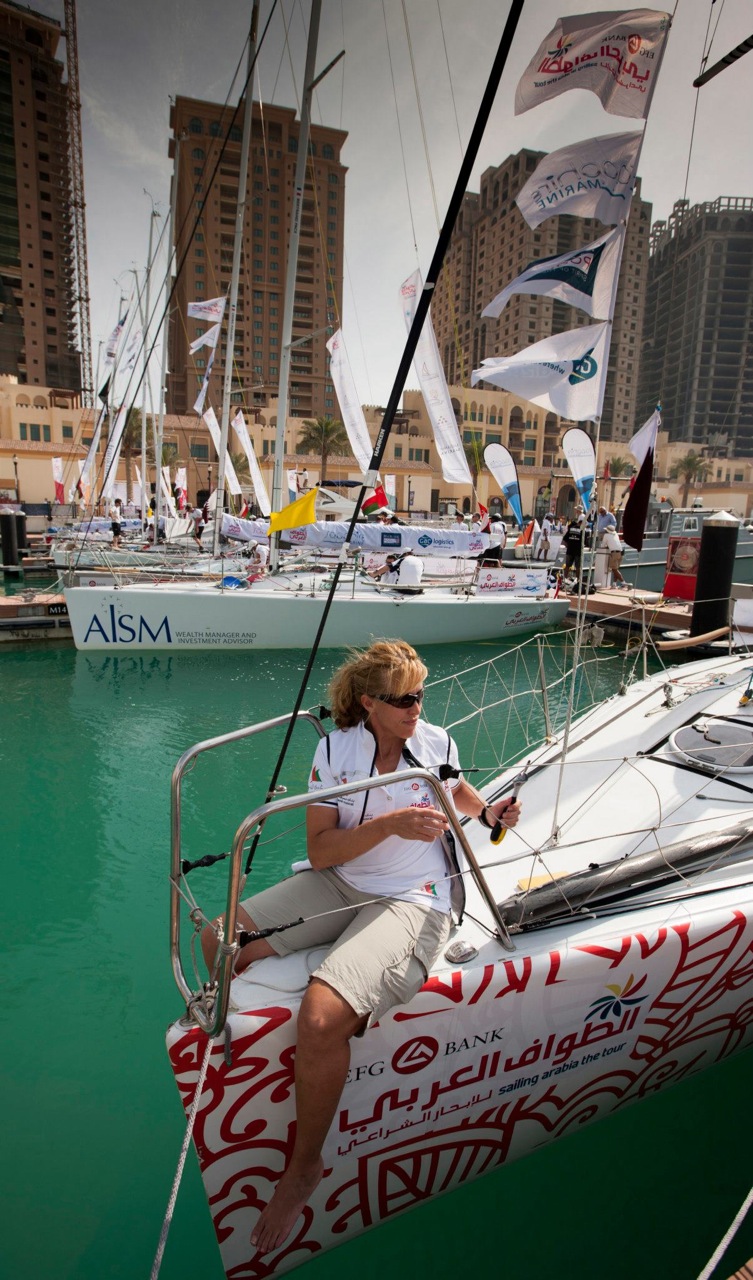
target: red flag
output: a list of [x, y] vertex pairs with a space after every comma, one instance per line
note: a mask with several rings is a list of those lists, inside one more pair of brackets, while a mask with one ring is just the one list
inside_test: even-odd
[[490, 519], [488, 510], [489, 509], [479, 502], [479, 512], [481, 516], [481, 521], [480, 532], [487, 532], [490, 528]]
[[239, 513], [239, 518], [245, 518], [248, 514], [249, 508], [248, 501], [244, 500], [241, 511]]
[[607, 460], [604, 465], [603, 474], [603, 480], [608, 482], [611, 478], [609, 461]]

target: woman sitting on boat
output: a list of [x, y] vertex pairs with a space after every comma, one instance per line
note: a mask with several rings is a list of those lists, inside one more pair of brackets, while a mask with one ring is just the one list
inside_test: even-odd
[[[247, 944], [239, 950], [236, 972], [258, 959], [331, 943], [331, 949], [311, 978], [299, 1010], [295, 1070], [297, 1120], [293, 1152], [273, 1196], [259, 1218], [251, 1240], [262, 1253], [281, 1247], [323, 1174], [321, 1149], [337, 1108], [350, 1065], [350, 1041], [393, 1006], [406, 1003], [418, 992], [451, 932], [450, 891], [460, 886], [444, 837], [449, 825], [426, 784], [409, 775], [404, 782], [310, 805], [307, 810], [307, 848], [312, 867], [245, 901], [238, 909], [238, 929], [255, 932], [304, 916], [302, 925]], [[459, 775], [457, 748], [445, 730], [420, 719], [427, 668], [408, 643], [382, 641], [355, 655], [334, 674], [328, 694], [336, 729], [319, 743], [308, 789], [315, 792], [343, 783], [421, 766], [440, 776], [457, 810], [493, 828], [498, 821], [508, 828], [517, 824], [521, 807], [509, 798], [490, 805]], [[206, 928], [202, 939], [207, 963], [212, 966], [217, 943], [215, 927]]]

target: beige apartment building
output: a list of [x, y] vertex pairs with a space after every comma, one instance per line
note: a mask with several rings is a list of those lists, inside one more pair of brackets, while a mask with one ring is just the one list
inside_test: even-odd
[[[472, 512], [479, 501], [506, 516], [499, 489], [483, 462], [483, 449], [491, 443], [507, 445], [517, 462], [524, 514], [540, 514], [550, 506], [564, 517], [572, 512], [577, 495], [560, 445], [568, 423], [507, 392], [452, 387], [450, 391], [462, 435], [478, 470], [475, 486], [445, 484], [421, 392], [407, 389], [393, 425], [382, 466], [382, 476], [394, 492], [397, 511], [417, 519], [443, 517], [456, 507]], [[38, 505], [54, 498], [52, 458], [62, 458], [66, 498], [74, 486], [94, 431], [93, 409], [81, 407], [79, 396], [42, 387], [30, 388], [8, 375], [0, 377], [0, 498]], [[217, 482], [217, 456], [205, 425], [194, 413], [164, 415], [165, 460], [174, 478], [176, 467], [186, 467], [189, 501], [202, 503]], [[747, 517], [753, 512], [753, 459], [707, 456], [707, 478], [691, 487], [688, 498]], [[616, 508], [623, 507], [633, 460], [625, 445], [601, 441], [597, 453], [597, 488], [599, 499]], [[263, 476], [271, 495], [277, 403], [273, 398], [266, 407], [243, 407], [249, 431]], [[665, 430], [658, 441], [654, 488], [655, 496], [679, 505], [684, 483], [667, 479], [673, 466], [688, 451], [686, 444], [670, 443]], [[297, 452], [304, 419], [290, 417], [285, 436], [285, 470], [306, 469], [311, 486], [321, 480], [321, 458]], [[327, 482], [360, 482], [360, 473], [352, 454], [330, 457], [326, 473]], [[134, 484], [139, 457], [121, 458], [116, 479], [125, 492], [128, 468]], [[376, 437], [384, 411], [378, 406], [364, 407], [372, 442]], [[253, 497], [231, 434], [231, 451], [238, 465], [245, 496]], [[605, 463], [622, 462], [623, 475], [603, 480]], [[154, 479], [153, 454], [149, 451], [148, 473]], [[103, 462], [106, 440], [101, 441], [98, 457]]]
[[[563, 215], [551, 217], [534, 230], [527, 225], [514, 199], [545, 154], [524, 149], [482, 175], [479, 193], [466, 193], [431, 307], [433, 322], [448, 382], [469, 385], [471, 373], [485, 358], [510, 355], [552, 334], [591, 324], [594, 320], [581, 310], [544, 296], [514, 295], [498, 318], [481, 319], [481, 312], [495, 296], [535, 259], [556, 256], [594, 241], [606, 230], [599, 221]], [[631, 207], [615, 306], [606, 393], [600, 430], [604, 439], [627, 441], [636, 431], [638, 372], [648, 265], [651, 206], [640, 198], [639, 179]]]
[[[232, 108], [179, 95], [171, 109], [169, 151], [177, 178], [176, 249], [180, 270], [174, 295], [169, 345], [168, 409], [180, 415], [190, 411], [201, 387], [210, 353], [206, 346], [191, 355], [188, 346], [210, 326], [187, 316], [187, 303], [229, 293], [237, 209], [243, 110], [234, 118]], [[278, 390], [282, 345], [282, 318], [299, 128], [295, 110], [266, 104], [262, 115], [254, 102], [246, 198], [232, 388], [232, 402], [264, 409]], [[342, 304], [345, 184], [346, 170], [339, 158], [347, 133], [314, 124], [311, 133], [301, 224], [293, 322], [289, 407], [292, 416], [314, 417], [338, 412], [323, 338], [326, 327], [339, 328]], [[224, 342], [216, 354], [212, 385], [221, 387], [224, 374]]]

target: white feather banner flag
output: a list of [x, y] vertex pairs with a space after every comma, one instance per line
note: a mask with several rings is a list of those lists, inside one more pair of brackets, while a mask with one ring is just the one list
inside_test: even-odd
[[373, 452], [373, 448], [362, 407], [358, 397], [341, 329], [338, 329], [325, 344], [330, 354], [330, 372], [337, 396], [342, 418], [350, 444], [359, 466], [361, 473], [365, 477], [369, 471]]
[[[443, 479], [449, 483], [473, 484], [449, 393], [430, 316], [427, 315], [415, 352], [414, 365], [433, 430], [436, 447], [439, 455]], [[415, 312], [415, 302], [423, 287], [421, 275], [417, 269], [401, 286], [401, 302], [407, 330], [411, 329]]]
[[552, 336], [530, 346], [510, 357], [486, 359], [471, 375], [472, 387], [482, 380], [519, 395], [567, 419], [575, 421], [596, 419], [601, 415], [608, 359], [611, 326], [607, 321]]
[[[220, 454], [221, 435], [219, 425], [214, 410], [211, 406], [203, 415], [203, 420], [206, 424], [213, 442], [218, 458]], [[230, 457], [226, 453], [225, 460], [225, 480], [231, 494], [236, 495], [242, 495], [242, 490]]]
[[269, 516], [271, 512], [271, 503], [265, 483], [262, 476], [242, 411], [238, 410], [231, 424], [234, 431], [246, 455], [256, 503], [264, 516]]

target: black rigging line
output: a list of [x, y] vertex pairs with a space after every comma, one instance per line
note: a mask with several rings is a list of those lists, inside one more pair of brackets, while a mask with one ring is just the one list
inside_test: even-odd
[[[375, 476], [380, 467], [396, 411], [430, 305], [434, 291], [459, 211], [467, 188], [523, 7], [524, 0], [512, 0], [508, 16], [440, 233], [421, 295], [417, 301], [413, 321], [376, 440], [367, 478]], [[272, 799], [302, 703], [342, 570], [344, 560], [366, 492], [368, 484], [364, 481], [355, 504], [340, 559], [337, 564], [293, 710], [268, 789], [267, 798]], [[247, 859], [246, 874], [250, 868], [260, 831], [257, 832]]]

